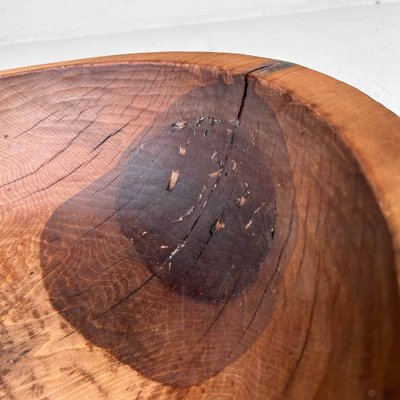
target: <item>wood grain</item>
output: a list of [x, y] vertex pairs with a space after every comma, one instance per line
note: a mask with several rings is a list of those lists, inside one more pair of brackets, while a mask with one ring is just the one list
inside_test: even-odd
[[0, 397], [7, 399], [60, 399], [89, 398], [124, 399], [396, 399], [400, 397], [399, 287], [400, 255], [400, 118], [353, 88], [324, 75], [293, 64], [250, 56], [210, 53], [161, 53], [109, 57], [0, 72], [0, 206], [1, 318]]

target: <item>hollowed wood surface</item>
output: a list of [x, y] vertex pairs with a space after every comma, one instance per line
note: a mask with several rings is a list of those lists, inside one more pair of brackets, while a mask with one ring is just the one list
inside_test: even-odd
[[129, 399], [332, 399], [399, 398], [400, 373], [398, 284], [400, 229], [400, 147], [399, 118], [353, 88], [318, 73], [288, 63], [247, 56], [206, 53], [171, 53], [111, 57], [5, 72], [0, 74], [0, 260], [1, 264], [0, 395], [8, 399], [63, 399], [86, 398]]

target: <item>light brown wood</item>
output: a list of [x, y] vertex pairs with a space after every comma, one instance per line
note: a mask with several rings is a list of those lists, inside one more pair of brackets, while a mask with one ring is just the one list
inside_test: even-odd
[[0, 72], [0, 348], [0, 397], [7, 399], [318, 399], [400, 399], [400, 334], [399, 295], [400, 267], [400, 118], [352, 87], [320, 73], [289, 63], [256, 57], [214, 53], [156, 53], [96, 58]]

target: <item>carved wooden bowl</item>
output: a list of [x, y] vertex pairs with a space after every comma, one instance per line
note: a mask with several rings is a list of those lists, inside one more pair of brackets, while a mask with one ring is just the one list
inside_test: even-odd
[[248, 56], [211, 53], [166, 53], [109, 57], [7, 71], [0, 74], [0, 270], [1, 354], [0, 397], [7, 399], [306, 399], [399, 399], [400, 322], [397, 272], [400, 264], [400, 119], [359, 91], [325, 75], [294, 64]]

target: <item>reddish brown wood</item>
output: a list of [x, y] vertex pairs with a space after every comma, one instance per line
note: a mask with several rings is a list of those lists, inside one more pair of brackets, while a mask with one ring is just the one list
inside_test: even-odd
[[168, 53], [101, 58], [0, 73], [0, 260], [1, 264], [0, 393], [5, 398], [32, 399], [115, 398], [162, 399], [333, 399], [398, 398], [400, 377], [398, 280], [400, 245], [400, 180], [399, 118], [358, 91], [322, 74], [287, 63], [247, 56], [206, 53]]

